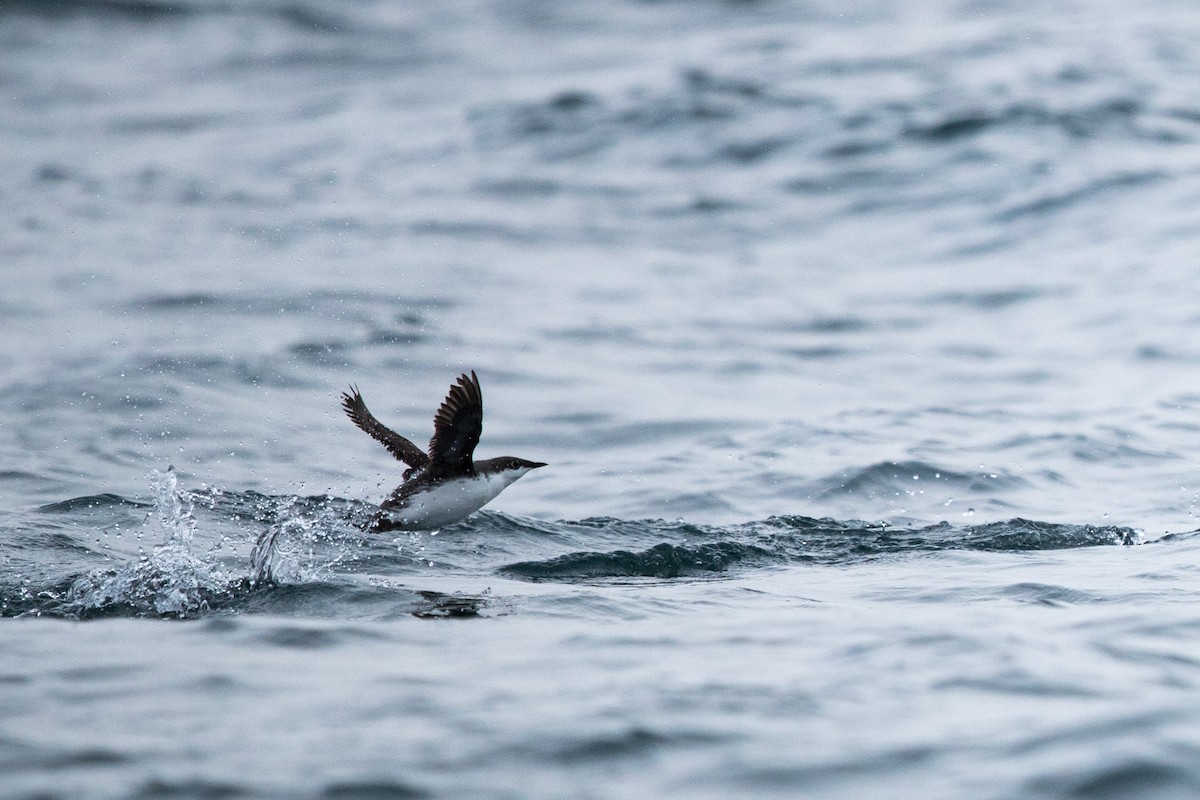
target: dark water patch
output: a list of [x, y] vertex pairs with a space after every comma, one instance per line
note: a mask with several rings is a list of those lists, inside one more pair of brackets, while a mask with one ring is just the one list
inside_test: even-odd
[[1192, 674], [1200, 670], [1200, 658], [1170, 651], [1166, 649], [1152, 650], [1145, 647], [1130, 647], [1103, 642], [1096, 645], [1097, 650], [1114, 659], [1128, 663], [1140, 669], [1144, 669], [1152, 665], [1171, 670], [1183, 669]]
[[[116, 135], [169, 134], [183, 134], [206, 130], [231, 121], [228, 117], [212, 114], [192, 113], [194, 114], [141, 114], [134, 116], [116, 118], [109, 122], [108, 129]], [[153, 183], [154, 173], [145, 173], [146, 183]]]
[[1135, 438], [1132, 434], [1117, 429], [1109, 433], [1117, 441], [1103, 439], [1083, 434], [1056, 433], [1041, 435], [1020, 435], [999, 444], [999, 448], [1028, 450], [1039, 457], [1059, 456], [1065, 454], [1074, 459], [1086, 463], [1129, 466], [1177, 459], [1178, 455], [1168, 452], [1157, 452], [1142, 448], [1123, 440]]
[[153, 0], [8, 0], [0, 5], [0, 16], [9, 13], [19, 13], [55, 19], [68, 17], [89, 16], [107, 19], [120, 18], [143, 22], [147, 22], [190, 15], [195, 11], [187, 2], [157, 2]]
[[617, 141], [618, 135], [614, 128], [613, 113], [598, 96], [582, 91], [565, 91], [544, 101], [511, 106], [497, 105], [475, 109], [467, 116], [474, 129], [476, 144], [485, 149], [502, 149], [526, 142], [532, 142], [543, 148], [543, 156], [548, 161], [577, 158], [594, 154]]
[[342, 627], [334, 629], [329, 628], [294, 625], [278, 625], [259, 633], [257, 639], [272, 646], [290, 649], [311, 650], [327, 649], [339, 646], [351, 641], [367, 638], [379, 638], [376, 634], [370, 633], [364, 629]]
[[597, 426], [589, 435], [589, 439], [598, 443], [611, 446], [644, 444], [648, 442], [664, 441], [692, 436], [701, 436], [714, 433], [721, 434], [729, 433], [732, 429], [739, 429], [743, 426], [728, 421], [708, 420], [659, 420], [617, 425]]
[[[1092, 138], [1109, 129], [1131, 132], [1130, 123], [1145, 111], [1142, 101], [1131, 97], [1112, 97], [1100, 101], [1067, 108], [1051, 108], [1041, 100], [1019, 101], [997, 109], [950, 109], [923, 119], [906, 119], [902, 126], [903, 135], [916, 141], [932, 144], [951, 143], [996, 129], [1019, 130], [1042, 133], [1047, 128], [1054, 128], [1075, 139]], [[906, 116], [919, 116], [926, 114], [925, 110], [896, 109]]]
[[726, 144], [719, 147], [716, 154], [719, 159], [733, 162], [737, 164], [752, 164], [768, 157], [791, 144], [791, 140], [784, 138], [778, 137], [748, 140]]
[[273, 11], [276, 16], [295, 28], [304, 31], [323, 34], [350, 34], [359, 32], [352, 17], [336, 14], [337, 7], [331, 6], [322, 6], [306, 3], [296, 2], [283, 4], [273, 8], [268, 5], [267, 10]]
[[1019, 583], [1005, 587], [1002, 591], [1003, 596], [1018, 601], [1054, 607], [1097, 602], [1102, 599], [1094, 594], [1061, 586], [1037, 583]]
[[[967, 527], [960, 545], [963, 549], [1012, 552], [1069, 549], [1085, 547], [1116, 545], [1135, 545], [1140, 543], [1140, 536], [1134, 529], [1124, 527], [1050, 523], [1015, 518], [1004, 522], [996, 522]], [[947, 523], [926, 530], [953, 530]]]
[[861, 317], [847, 316], [820, 316], [798, 321], [789, 321], [781, 320], [778, 324], [772, 323], [768, 329], [779, 331], [787, 331], [801, 333], [826, 334], [837, 334], [860, 333], [876, 327], [875, 323]]
[[738, 775], [739, 788], [744, 791], [748, 787], [756, 787], [775, 793], [781, 790], [790, 794], [798, 786], [808, 787], [835, 784], [853, 776], [866, 776], [874, 774], [887, 776], [887, 780], [895, 780], [895, 776], [909, 770], [928, 766], [942, 755], [942, 751], [931, 747], [910, 746], [891, 749], [886, 751], [836, 759], [831, 762], [806, 764], [757, 767], [741, 771]]
[[546, 234], [529, 226], [518, 226], [485, 219], [436, 219], [430, 218], [411, 223], [408, 228], [413, 235], [462, 239], [474, 241], [491, 240], [508, 242], [525, 245], [532, 245], [539, 242]]
[[770, 96], [764, 85], [753, 79], [718, 74], [709, 69], [696, 67], [686, 68], [681, 74], [682, 84], [690, 93], [706, 93], [751, 99], [763, 99]]
[[136, 301], [132, 304], [136, 310], [165, 311], [217, 307], [223, 303], [223, 298], [216, 294], [205, 292], [186, 292], [177, 294], [152, 295]]
[[330, 581], [282, 584], [270, 583], [258, 583], [255, 591], [245, 596], [237, 606], [237, 611], [244, 613], [325, 618], [330, 617], [334, 609], [344, 609], [346, 602], [356, 596], [358, 601], [362, 601], [361, 593], [371, 594], [372, 590], [360, 587], [354, 588]]
[[413, 800], [434, 796], [428, 792], [408, 784], [390, 781], [352, 781], [331, 784], [321, 792], [320, 797], [329, 800]]
[[737, 511], [737, 506], [726, 498], [723, 492], [716, 491], [688, 492], [672, 495], [662, 500], [663, 508], [678, 509], [679, 514], [710, 514], [718, 512], [733, 513]]
[[1191, 531], [1168, 533], [1155, 539], [1156, 542], [1183, 542], [1200, 539], [1200, 529]]
[[559, 743], [549, 755], [556, 761], [566, 764], [573, 764], [608, 761], [614, 759], [644, 758], [649, 757], [661, 746], [671, 744], [674, 738], [640, 727], [634, 727], [620, 733], [610, 735], [592, 736]]
[[476, 184], [476, 190], [483, 194], [509, 199], [542, 198], [556, 195], [563, 190], [562, 184], [556, 180], [532, 177], [516, 177], [512, 178], [483, 181]]
[[360, 309], [401, 309], [396, 318], [416, 325], [424, 320], [424, 312], [444, 309], [453, 304], [441, 296], [407, 296], [384, 292], [343, 289], [325, 289], [307, 292], [282, 292], [274, 293], [185, 291], [147, 294], [132, 300], [127, 304], [128, 310], [174, 312], [188, 310], [270, 318], [313, 315], [341, 320]]
[[184, 690], [216, 695], [233, 695], [239, 693], [247, 693], [255, 690], [252, 686], [228, 674], [217, 674], [205, 675], [179, 684]]
[[562, 425], [572, 427], [588, 427], [596, 425], [612, 423], [614, 417], [611, 413], [591, 412], [569, 412], [546, 415], [538, 418], [538, 422], [555, 425]]
[[394, 29], [390, 32], [394, 39], [380, 46], [362, 46], [366, 37], [340, 36], [335, 40], [325, 31], [321, 37], [303, 37], [278, 50], [258, 50], [244, 49], [221, 63], [222, 70], [232, 74], [240, 74], [264, 71], [279, 71], [291, 74], [329, 70], [335, 71], [342, 70], [363, 73], [389, 72], [409, 68], [418, 68], [428, 63], [432, 56], [419, 39], [400, 29]]
[[1147, 170], [1140, 172], [1133, 172], [1118, 174], [1092, 181], [1084, 185], [1059, 191], [1046, 192], [1032, 199], [1014, 204], [994, 215], [996, 222], [1009, 223], [1028, 217], [1039, 217], [1048, 216], [1086, 201], [1097, 199], [1112, 192], [1141, 187], [1162, 181], [1169, 176], [1160, 170]]
[[1005, 695], [1040, 698], [1075, 698], [1085, 700], [1102, 698], [1105, 692], [1102, 688], [1061, 681], [1050, 681], [1021, 668], [1008, 668], [989, 676], [966, 676], [938, 682], [935, 687], [938, 691], [963, 690], [982, 693], [988, 696]]
[[947, 292], [930, 297], [928, 302], [933, 305], [941, 306], [948, 305], [962, 306], [987, 311], [1004, 309], [1031, 301], [1051, 297], [1066, 297], [1075, 291], [1069, 287], [1061, 286], [1022, 286], [1018, 287], [984, 290]]
[[714, 572], [722, 572], [737, 563], [756, 559], [763, 563], [776, 561], [771, 552], [763, 548], [732, 542], [719, 542], [689, 547], [663, 543], [639, 552], [624, 550], [608, 552], [585, 552], [569, 554], [545, 561], [520, 562], [502, 567], [503, 573], [530, 580], [599, 579], [638, 577], [669, 579]]
[[[865, 167], [855, 167], [813, 175], [802, 175], [785, 180], [780, 184], [785, 191], [806, 196], [815, 195], [822, 195], [860, 188], [875, 189], [879, 188], [894, 189], [902, 177], [890, 170]], [[856, 201], [851, 207], [852, 211], [863, 212], [893, 204], [911, 204], [912, 200], [894, 200], [889, 192], [888, 195]]]
[[[32, 560], [38, 560], [39, 556], [61, 560], [68, 556], [83, 557], [94, 557], [99, 554], [97, 550], [77, 539], [77, 531], [67, 532], [44, 524], [24, 526], [12, 532], [4, 543], [13, 551], [23, 551], [29, 554]], [[90, 517], [90, 518], [71, 520], [72, 525], [86, 524], [89, 528], [102, 524], [101, 530], [115, 529], [128, 518]]]
[[671, 579], [702, 576], [738, 569], [799, 564], [840, 565], [914, 553], [933, 553], [949, 551], [1018, 552], [1138, 544], [1138, 533], [1128, 528], [1038, 522], [1019, 518], [973, 526], [959, 526], [946, 523], [915, 528], [780, 515], [761, 522], [722, 527], [652, 521], [638, 523], [602, 519], [563, 524], [574, 528], [586, 525], [623, 531], [638, 527], [637, 538], [672, 538], [639, 550], [627, 549], [578, 551], [541, 560], [527, 560], [500, 566], [500, 573], [531, 581], [608, 580], [626, 578]]
[[644, 345], [643, 331], [637, 327], [630, 325], [589, 325], [549, 330], [544, 333], [547, 337], [587, 343], [600, 342], [608, 342], [629, 345]]
[[351, 348], [350, 344], [342, 340], [330, 340], [319, 342], [300, 342], [289, 346], [289, 352], [301, 361], [317, 366], [327, 367], [338, 366], [349, 366], [352, 362], [347, 353]]
[[40, 766], [45, 769], [71, 769], [77, 767], [103, 767], [120, 765], [134, 761], [129, 755], [112, 750], [99, 748], [87, 748], [83, 749], [58, 753], [42, 758]]
[[823, 153], [824, 157], [831, 159], [850, 159], [865, 156], [874, 156], [883, 155], [893, 148], [895, 143], [889, 140], [871, 139], [853, 139], [828, 147]]
[[474, 618], [479, 617], [481, 609], [489, 603], [486, 598], [461, 595], [448, 595], [430, 591], [417, 592], [422, 599], [415, 609], [411, 612], [413, 616], [424, 619], [451, 619]]
[[[467, 619], [479, 617], [493, 603], [489, 597], [458, 593], [448, 594], [426, 590], [416, 591], [390, 584], [366, 585], [328, 578], [320, 581], [284, 584], [260, 584], [256, 590], [227, 607], [235, 612], [315, 619], [360, 619], [369, 620], [392, 619], [409, 616], [430, 620]], [[324, 649], [338, 646], [351, 639], [374, 638], [373, 634], [362, 628], [330, 629], [299, 626], [281, 626], [263, 634], [263, 640], [275, 646], [299, 649]]]
[[745, 204], [728, 199], [707, 195], [694, 198], [687, 206], [687, 211], [698, 214], [714, 214], [748, 208]]
[[910, 124], [904, 132], [908, 136], [937, 143], [950, 141], [969, 136], [987, 129], [997, 123], [998, 118], [990, 115], [978, 113], [965, 113], [959, 115], [925, 124]]
[[1194, 364], [1200, 361], [1200, 352], [1194, 351], [1158, 344], [1146, 344], [1138, 347], [1134, 353], [1138, 360], [1154, 362], [1177, 362], [1187, 364]]
[[703, 216], [714, 215], [748, 209], [747, 205], [731, 199], [719, 197], [712, 195], [701, 195], [681, 203], [673, 202], [653, 210], [654, 217], [665, 219], [672, 219], [699, 215]]
[[45, 162], [34, 169], [32, 177], [35, 182], [52, 184], [57, 183], [63, 183], [82, 179], [69, 167], [60, 163], [52, 162]]
[[79, 497], [47, 504], [37, 507], [36, 512], [50, 514], [67, 514], [100, 509], [118, 508], [139, 509], [151, 508], [153, 504], [132, 500], [109, 492], [96, 495]]
[[830, 345], [824, 346], [783, 348], [779, 351], [781, 355], [804, 361], [834, 359], [844, 357], [856, 353], [852, 349]]
[[424, 342], [427, 337], [422, 331], [410, 329], [392, 327], [388, 328], [375, 328], [367, 338], [367, 344], [391, 346], [398, 345], [407, 346], [414, 345]]
[[1200, 790], [1200, 781], [1192, 771], [1173, 764], [1130, 757], [1121, 763], [1097, 765], [1093, 770], [1077, 771], [1072, 774], [1035, 779], [1029, 783], [1032, 795], [1048, 794], [1052, 796], [1082, 800], [1183, 800], [1196, 797]]
[[1002, 356], [1001, 351], [993, 347], [957, 344], [948, 344], [940, 348], [939, 352], [952, 357], [976, 361], [996, 361]]
[[1027, 482], [1021, 477], [1001, 472], [959, 472], [918, 461], [899, 462], [883, 462], [855, 470], [847, 470], [816, 481], [813, 485], [813, 496], [820, 498], [859, 494], [871, 497], [902, 495], [931, 484], [970, 493], [988, 493], [1019, 488]]
[[[583, 90], [567, 90], [538, 101], [515, 104], [499, 104], [476, 108], [469, 115], [479, 146], [495, 150], [529, 142], [537, 146], [544, 160], [550, 161], [594, 156], [633, 137], [652, 138], [663, 129], [691, 126], [719, 126], [741, 118], [757, 108], [796, 108], [809, 104], [806, 100], [773, 96], [766, 86], [753, 79], [718, 75], [706, 69], [695, 68], [682, 71], [678, 80], [659, 87], [636, 87], [614, 97]], [[729, 137], [709, 147], [704, 162], [720, 161], [749, 166], [768, 157], [797, 140], [790, 136]], [[687, 164], [692, 157], [673, 150], [664, 154], [666, 164]]]
[[142, 786], [132, 797], [141, 800], [222, 800], [248, 796], [253, 793], [250, 788], [231, 783], [215, 782], [197, 778], [183, 781], [170, 781], [159, 779], [152, 780]]
[[284, 369], [274, 357], [234, 357], [222, 355], [196, 354], [144, 356], [137, 359], [135, 369], [143, 373], [181, 378], [203, 383], [215, 380], [221, 383], [229, 383], [280, 388], [311, 388], [317, 384], [294, 371]]

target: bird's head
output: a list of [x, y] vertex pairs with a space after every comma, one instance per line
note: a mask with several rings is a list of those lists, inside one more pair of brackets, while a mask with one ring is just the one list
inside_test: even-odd
[[515, 457], [510, 457], [506, 456], [492, 460], [503, 473], [514, 472], [519, 473], [518, 477], [525, 474], [531, 470], [546, 466], [546, 462], [539, 462], [531, 461]]
[[543, 462], [537, 462], [509, 456], [505, 456], [475, 463], [477, 470], [491, 477], [502, 479], [507, 486], [530, 471], [547, 465]]

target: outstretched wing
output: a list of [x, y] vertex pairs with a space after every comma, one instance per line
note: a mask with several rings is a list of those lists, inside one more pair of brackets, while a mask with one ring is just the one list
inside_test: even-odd
[[429, 460], [425, 453], [410, 441], [385, 426], [376, 419], [367, 408], [363, 399], [357, 388], [352, 386], [350, 391], [342, 394], [342, 405], [346, 413], [355, 425], [379, 442], [396, 458], [415, 469], [425, 466]]
[[483, 410], [480, 386], [474, 371], [469, 375], [460, 375], [435, 415], [434, 423], [435, 431], [429, 446], [430, 469], [445, 475], [474, 474], [472, 455], [481, 435]]

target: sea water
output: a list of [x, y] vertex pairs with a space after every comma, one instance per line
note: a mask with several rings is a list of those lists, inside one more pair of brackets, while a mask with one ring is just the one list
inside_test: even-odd
[[[97, 0], [0, 4], [0, 798], [1191, 798], [1200, 793], [1200, 522], [1200, 307], [1195, 260], [1200, 242], [1200, 19], [1188, 3], [774, 2], [374, 2]], [[482, 381], [486, 422], [477, 454], [547, 461], [475, 516], [433, 532], [365, 534], [362, 526], [405, 469], [342, 415], [338, 395], [353, 382], [381, 421], [423, 446], [450, 382], [474, 368]]]

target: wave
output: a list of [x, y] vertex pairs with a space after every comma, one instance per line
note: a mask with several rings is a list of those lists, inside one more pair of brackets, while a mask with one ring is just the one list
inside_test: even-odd
[[1001, 471], [960, 472], [939, 467], [920, 461], [879, 462], [859, 469], [844, 471], [825, 478], [814, 485], [815, 496], [821, 498], [842, 495], [891, 496], [909, 492], [919, 483], [937, 482], [941, 486], [963, 492], [993, 492], [999, 489], [1015, 489], [1026, 485], [1025, 478]]
[[105, 18], [122, 17], [138, 21], [156, 20], [162, 18], [173, 18], [193, 13], [190, 9], [179, 3], [157, 2], [153, 0], [91, 0], [85, 3], [74, 0], [12, 0], [0, 5], [0, 13], [19, 13], [52, 18], [87, 15]]
[[[471, 584], [495, 575], [519, 581], [564, 583], [735, 577], [759, 569], [794, 565], [843, 566], [918, 553], [957, 551], [1018, 552], [1138, 544], [1140, 535], [1132, 528], [1044, 522], [1019, 518], [983, 524], [904, 526], [789, 515], [733, 525], [704, 525], [690, 522], [603, 517], [578, 520], [541, 521], [486, 511], [440, 531], [403, 533], [393, 537], [364, 533], [373, 505], [333, 496], [273, 496], [252, 492], [181, 489], [173, 469], [152, 475], [152, 504], [105, 493], [40, 506], [8, 538], [8, 562], [26, 574], [0, 580], [0, 616], [45, 615], [85, 619], [111, 615], [191, 618], [216, 612], [345, 615], [355, 608], [399, 607], [421, 618], [477, 616], [491, 604], [483, 595], [418, 591], [404, 584], [434, 577]], [[898, 474], [923, 474], [926, 465], [906, 463], [872, 466], [850, 481], [853, 490], [867, 489]], [[95, 548], [85, 543], [78, 531], [101, 529]], [[102, 541], [108, 530], [123, 531], [135, 540], [118, 535], [118, 547]], [[937, 473], [948, 481], [970, 483], [976, 476]], [[160, 541], [148, 550], [141, 545], [148, 533]]]
[[96, 495], [78, 497], [42, 505], [36, 510], [41, 513], [53, 514], [77, 512], [83, 510], [103, 509], [112, 507], [123, 508], [150, 508], [150, 504], [133, 500], [111, 493], [104, 493]]
[[845, 564], [908, 553], [960, 550], [1011, 552], [1138, 544], [1138, 532], [1124, 527], [1051, 523], [1020, 519], [961, 527], [947, 523], [913, 528], [791, 516], [784, 516], [739, 526], [697, 530], [714, 541], [695, 543], [660, 543], [642, 550], [580, 551], [543, 560], [518, 562], [501, 567], [500, 572], [529, 581], [615, 579], [637, 577], [667, 579], [725, 572], [738, 567], [798, 564]]

